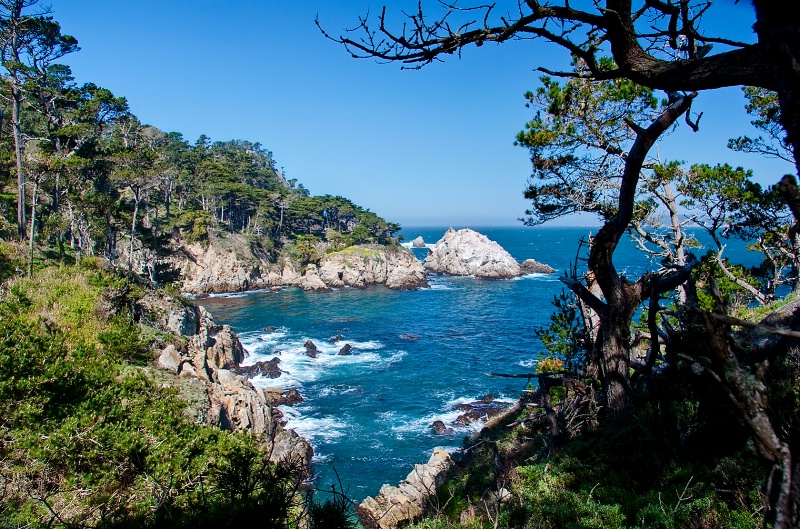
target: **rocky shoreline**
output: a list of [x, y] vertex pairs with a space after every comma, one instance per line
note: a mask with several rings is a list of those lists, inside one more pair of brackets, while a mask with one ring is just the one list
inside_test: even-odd
[[313, 452], [311, 445], [294, 431], [285, 429], [282, 415], [276, 406], [301, 401], [302, 397], [296, 392], [254, 387], [242, 372], [241, 364], [246, 354], [235, 332], [227, 325], [217, 325], [208, 311], [202, 307], [186, 304], [166, 294], [154, 293], [140, 301], [140, 311], [163, 330], [172, 332], [176, 339], [162, 350], [157, 360], [158, 373], [162, 386], [175, 388], [189, 405], [185, 413], [199, 422], [235, 432], [248, 431], [256, 436], [266, 445], [272, 461], [293, 460], [310, 469]]
[[427, 287], [427, 274], [467, 275], [483, 279], [509, 279], [532, 273], [553, 273], [554, 269], [533, 259], [519, 263], [497, 243], [470, 229], [455, 230], [451, 227], [436, 244], [426, 245], [420, 236], [410, 244], [415, 248], [428, 248], [429, 255], [421, 263], [409, 249], [399, 245], [354, 245], [338, 251], [328, 252], [322, 247], [318, 262], [301, 266], [284, 255], [270, 261], [267, 256], [253, 250], [244, 238], [234, 234], [226, 237], [212, 236], [206, 244], [176, 242], [176, 249], [168, 264], [180, 273], [181, 280], [180, 291], [190, 296], [201, 297], [207, 295], [289, 287], [297, 287], [307, 290], [321, 291], [344, 287], [364, 288], [370, 285], [382, 284], [391, 289], [410, 290]]
[[206, 244], [176, 242], [176, 250], [169, 259], [168, 265], [180, 273], [181, 281], [180, 291], [195, 296], [293, 286], [308, 290], [325, 290], [346, 286], [360, 288], [374, 284], [382, 284], [392, 289], [410, 290], [427, 286], [426, 274], [422, 265], [409, 250], [399, 245], [354, 245], [341, 250], [327, 253], [323, 248], [318, 262], [302, 266], [286, 256], [281, 255], [271, 260], [264, 254], [254, 251], [243, 237], [236, 235], [225, 237], [211, 236]]

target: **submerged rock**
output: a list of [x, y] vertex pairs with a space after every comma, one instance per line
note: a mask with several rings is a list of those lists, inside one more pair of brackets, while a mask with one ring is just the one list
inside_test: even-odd
[[334, 344], [335, 344], [341, 340], [342, 340], [343, 336], [339, 334], [329, 339], [329, 343]]
[[484, 235], [469, 229], [464, 229], [457, 231], [450, 228], [445, 234], [432, 248], [424, 263], [424, 267], [434, 272], [455, 275], [473, 275], [478, 278], [500, 279], [518, 277], [523, 273], [521, 267], [514, 258], [497, 243], [490, 240]]
[[346, 344], [339, 350], [338, 355], [349, 355], [353, 353], [351, 353], [352, 347], [350, 343]]
[[454, 409], [465, 412], [456, 418], [452, 424], [462, 426], [466, 426], [480, 420], [484, 422], [491, 418], [501, 414], [510, 407], [510, 403], [497, 402], [494, 396], [490, 395], [485, 395], [479, 400], [468, 403], [457, 404]]

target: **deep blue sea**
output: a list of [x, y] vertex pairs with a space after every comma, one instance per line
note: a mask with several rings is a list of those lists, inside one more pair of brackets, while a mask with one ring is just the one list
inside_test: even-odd
[[[548, 324], [554, 295], [563, 289], [557, 277], [576, 260], [579, 240], [598, 228], [472, 227], [499, 243], [519, 261], [532, 257], [557, 269], [553, 275], [531, 275], [513, 280], [480, 280], [470, 277], [431, 276], [429, 288], [412, 291], [395, 291], [379, 286], [362, 289], [345, 288], [329, 292], [305, 292], [298, 289], [219, 296], [200, 300], [219, 324], [231, 324], [249, 353], [246, 364], [279, 356], [284, 373], [279, 379], [253, 379], [255, 385], [298, 389], [306, 401], [292, 408], [281, 408], [290, 427], [312, 442], [315, 452], [316, 487], [329, 490], [337, 473], [353, 500], [376, 494], [383, 483], [395, 484], [408, 474], [413, 464], [427, 461], [434, 447], [459, 448], [464, 437], [481, 426], [454, 427], [451, 435], [436, 435], [429, 426], [437, 418], [450, 424], [460, 413], [453, 406], [490, 394], [502, 399], [517, 399], [526, 380], [486, 377], [485, 372], [532, 373], [538, 353], [544, 350], [533, 330]], [[614, 255], [618, 269], [635, 278], [647, 267], [657, 268], [627, 239]], [[448, 227], [431, 228], [405, 228], [402, 232], [407, 242], [421, 235], [427, 243], [436, 243]], [[312, 340], [322, 353], [315, 360], [305, 355], [305, 340]], [[353, 346], [352, 356], [336, 355], [346, 342]], [[331, 345], [329, 339], [341, 334], [341, 342]], [[269, 325], [279, 328], [275, 333], [264, 332]], [[420, 259], [428, 250], [414, 249]]]

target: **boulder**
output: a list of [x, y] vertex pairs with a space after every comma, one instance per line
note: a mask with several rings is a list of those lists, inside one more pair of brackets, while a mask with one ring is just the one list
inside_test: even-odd
[[514, 258], [497, 243], [490, 240], [484, 235], [469, 229], [464, 229], [457, 231], [450, 228], [445, 234], [431, 249], [423, 264], [429, 271], [454, 275], [472, 275], [478, 278], [497, 279], [518, 277], [523, 273], [521, 267]]
[[340, 341], [343, 337], [343, 336], [339, 334], [329, 339], [329, 343], [334, 344], [335, 344]]
[[533, 273], [550, 274], [555, 272], [555, 269], [546, 264], [540, 263], [534, 259], [527, 259], [521, 263], [521, 267], [524, 273]]
[[434, 431], [436, 433], [440, 435], [447, 435], [453, 433], [453, 429], [446, 426], [444, 422], [440, 420], [435, 420], [430, 426]]
[[288, 406], [292, 406], [303, 402], [304, 399], [297, 389], [291, 389], [287, 390], [279, 388], [264, 388], [264, 392], [269, 405], [274, 407], [283, 405]]
[[271, 461], [279, 461], [288, 457], [296, 458], [308, 468], [313, 452], [309, 444], [292, 430], [285, 430], [279, 425], [263, 390], [255, 387], [246, 379], [226, 369], [214, 370], [213, 381], [208, 387], [208, 396], [210, 403], [207, 422], [222, 429], [235, 432], [250, 431], [270, 447]]
[[244, 367], [239, 367], [236, 372], [249, 378], [253, 378], [257, 376], [263, 376], [272, 379], [280, 377], [283, 372], [278, 365], [281, 361], [279, 358], [275, 357], [271, 360], [267, 361], [260, 361], [253, 365]]
[[412, 243], [412, 247], [417, 248], [425, 248], [426, 246], [422, 236], [419, 236], [413, 240]]
[[352, 354], [351, 351], [352, 347], [349, 343], [347, 344], [346, 344], [339, 350], [338, 355], [348, 355]]
[[159, 367], [177, 373], [181, 363], [181, 356], [174, 346], [170, 344], [163, 350], [158, 359], [157, 363]]
[[510, 406], [508, 403], [501, 402], [497, 402], [494, 396], [490, 395], [485, 395], [480, 400], [456, 405], [454, 409], [465, 412], [454, 420], [453, 424], [461, 426], [466, 426], [479, 420], [484, 421], [501, 414]]
[[448, 472], [455, 465], [449, 454], [440, 448], [436, 448], [427, 464], [418, 464], [398, 486], [383, 485], [377, 497], [368, 497], [357, 507], [357, 513], [362, 524], [366, 527], [378, 527], [382, 529], [393, 529], [418, 519], [422, 516], [429, 505], [430, 498], [434, 496], [438, 487], [443, 484]]
[[[194, 388], [189, 392], [192, 403], [186, 413], [199, 421], [232, 431], [250, 431], [267, 447], [273, 462], [288, 457], [298, 461], [308, 470], [313, 452], [310, 445], [293, 431], [283, 429], [280, 412], [273, 407], [279, 404], [290, 404], [303, 401], [300, 394], [292, 390], [283, 393], [275, 405], [266, 395], [263, 389], [254, 387], [250, 381], [227, 368], [236, 369], [244, 358], [244, 350], [235, 332], [227, 325], [218, 326], [205, 308], [197, 307], [198, 325], [194, 335], [188, 337], [185, 348], [179, 349], [172, 345], [165, 347], [158, 359], [157, 366], [172, 373], [174, 383], [180, 388]], [[280, 374], [278, 357], [268, 362], [261, 362], [247, 368], [268, 376]]]
[[245, 352], [236, 334], [229, 325], [223, 325], [214, 337], [212, 335], [213, 345], [207, 350], [207, 357], [209, 366], [213, 369], [221, 368], [226, 369], [236, 369], [245, 357]]
[[316, 346], [311, 340], [307, 340], [305, 344], [304, 343], [305, 351], [306, 355], [307, 355], [312, 358], [316, 358], [317, 357], [319, 352]]
[[316, 265], [312, 264], [309, 264], [303, 277], [299, 285], [302, 289], [307, 290], [319, 291], [328, 289], [328, 285], [320, 278]]

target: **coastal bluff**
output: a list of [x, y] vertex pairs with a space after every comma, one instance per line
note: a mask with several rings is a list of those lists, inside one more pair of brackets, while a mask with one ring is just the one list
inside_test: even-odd
[[510, 279], [529, 273], [550, 273], [554, 270], [533, 260], [527, 260], [521, 265], [499, 244], [482, 234], [470, 229], [455, 230], [451, 227], [439, 241], [430, 248], [430, 252], [423, 262], [424, 267], [430, 272], [461, 276], [472, 276], [485, 279]]
[[138, 311], [165, 332], [173, 332], [174, 341], [163, 349], [156, 362], [162, 385], [175, 388], [188, 405], [185, 413], [199, 422], [234, 432], [249, 431], [269, 449], [271, 461], [291, 460], [301, 462], [306, 469], [310, 467], [313, 450], [309, 443], [295, 432], [284, 428], [281, 412], [275, 407], [284, 396], [253, 386], [247, 378], [237, 373], [246, 353], [235, 332], [227, 325], [217, 325], [206, 308], [183, 303], [168, 295], [151, 295], [140, 301]]
[[395, 245], [362, 244], [331, 252], [324, 244], [317, 248], [317, 261], [304, 266], [294, 261], [287, 255], [269, 256], [264, 252], [256, 251], [245, 238], [237, 234], [224, 236], [210, 235], [205, 243], [189, 243], [179, 238], [173, 241], [175, 250], [169, 259], [170, 264], [179, 274], [180, 291], [194, 295], [233, 292], [289, 286], [294, 286], [309, 290], [325, 290], [342, 286], [363, 287], [374, 284], [382, 284], [392, 289], [408, 290], [426, 286], [425, 271], [421, 264], [408, 249]]

